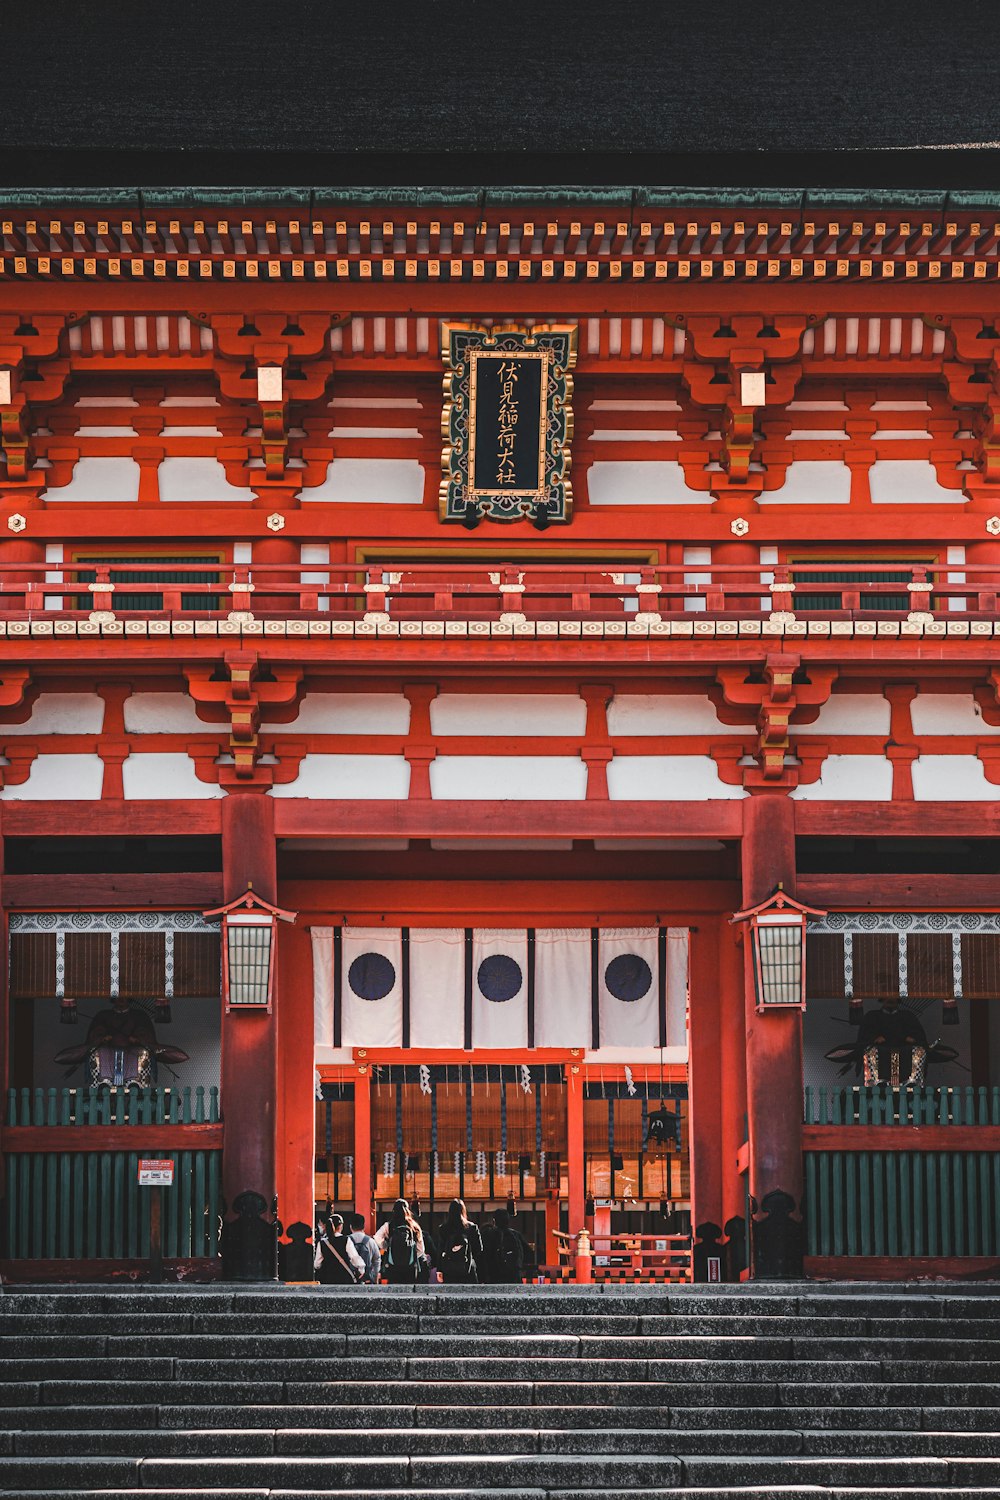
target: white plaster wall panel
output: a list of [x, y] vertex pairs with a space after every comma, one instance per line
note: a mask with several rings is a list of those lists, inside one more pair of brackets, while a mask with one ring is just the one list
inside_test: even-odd
[[43, 693], [36, 699], [28, 719], [22, 723], [0, 724], [0, 738], [22, 735], [35, 737], [56, 734], [97, 734], [103, 727], [105, 705], [99, 695], [83, 693]]
[[821, 706], [817, 719], [811, 724], [791, 724], [793, 734], [802, 736], [817, 735], [872, 735], [887, 736], [890, 728], [890, 704], [881, 694], [834, 694], [829, 701]]
[[876, 461], [869, 471], [869, 481], [872, 503], [894, 504], [927, 503], [931, 504], [954, 503], [962, 504], [967, 499], [961, 489], [946, 489], [940, 484], [933, 464], [925, 460], [888, 459]]
[[271, 794], [276, 797], [288, 797], [345, 800], [405, 800], [409, 792], [410, 770], [408, 763], [403, 756], [315, 754], [306, 754], [301, 763], [297, 779], [293, 782], [274, 786]]
[[982, 737], [1000, 734], [1000, 726], [990, 725], [984, 720], [980, 706], [970, 694], [937, 694], [920, 692], [910, 705], [912, 728], [917, 736], [953, 736], [964, 735]]
[[480, 694], [442, 693], [431, 702], [430, 711], [432, 732], [437, 735], [530, 736], [583, 736], [586, 724], [586, 702], [576, 694]]
[[249, 491], [244, 487], [229, 484], [223, 463], [211, 457], [167, 457], [161, 461], [158, 471], [159, 494], [162, 502], [193, 502], [210, 503], [214, 501], [229, 502], [249, 498]]
[[226, 793], [216, 784], [202, 781], [197, 777], [194, 764], [185, 752], [151, 752], [131, 755], [122, 764], [123, 792], [126, 800], [209, 800], [221, 798]]
[[610, 800], [666, 801], [731, 800], [746, 797], [743, 787], [730, 785], [721, 780], [715, 762], [708, 756], [630, 756], [615, 758], [606, 768]]
[[214, 726], [199, 719], [193, 701], [185, 694], [177, 692], [145, 692], [131, 695], [124, 703], [124, 726], [127, 733], [202, 734], [220, 731], [224, 726]]
[[789, 794], [795, 800], [837, 800], [882, 801], [892, 800], [892, 764], [882, 756], [829, 755], [824, 762], [819, 779], [814, 783], [797, 787]]
[[46, 755], [41, 753], [32, 764], [27, 780], [23, 784], [4, 787], [0, 792], [0, 797], [6, 800], [99, 800], [102, 793], [104, 766], [100, 757], [95, 754]]
[[383, 693], [308, 693], [302, 701], [297, 717], [290, 722], [263, 721], [261, 727], [278, 733], [365, 734], [405, 735], [410, 727], [410, 703], [403, 694]]
[[391, 504], [422, 504], [424, 490], [424, 469], [417, 460], [381, 458], [342, 458], [333, 460], [328, 466], [326, 479], [317, 487], [303, 489], [301, 496], [302, 501], [319, 501], [362, 504], [380, 503]]
[[140, 469], [132, 458], [112, 457], [83, 457], [76, 463], [69, 485], [41, 492], [48, 501], [87, 504], [116, 503], [134, 503], [138, 497]]
[[695, 694], [661, 695], [626, 695], [615, 695], [608, 708], [608, 726], [611, 737], [658, 735], [670, 736], [687, 735], [753, 735], [753, 726], [728, 725], [721, 722], [712, 703], [705, 697]]
[[800, 460], [788, 464], [783, 485], [778, 489], [762, 493], [758, 498], [761, 504], [849, 504], [851, 476], [848, 467], [837, 461], [822, 461]]
[[596, 505], [712, 504], [712, 496], [707, 492], [693, 490], [687, 486], [682, 466], [676, 461], [607, 460], [594, 462], [586, 473], [590, 504]]
[[494, 800], [519, 800], [540, 801], [583, 800], [586, 796], [587, 768], [579, 758], [568, 756], [536, 757], [439, 756], [430, 766], [431, 797], [441, 800], [489, 801]]
[[918, 801], [989, 801], [1000, 800], [1000, 786], [987, 782], [983, 764], [976, 756], [948, 755], [920, 756], [912, 765], [913, 798]]

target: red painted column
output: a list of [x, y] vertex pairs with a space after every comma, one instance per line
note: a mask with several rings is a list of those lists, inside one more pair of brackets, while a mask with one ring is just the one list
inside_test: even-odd
[[[223, 1012], [222, 1029], [221, 1091], [224, 1123], [223, 1194], [228, 1209], [223, 1241], [223, 1273], [231, 1280], [261, 1280], [259, 1271], [249, 1274], [252, 1265], [242, 1250], [257, 1234], [252, 1214], [246, 1215], [247, 1234], [244, 1223], [234, 1223], [241, 1194], [257, 1193], [269, 1214], [275, 1193], [276, 1014], [281, 1002], [277, 973], [271, 1011]], [[276, 900], [276, 856], [273, 802], [259, 793], [235, 793], [227, 796], [221, 806], [223, 882], [226, 902], [240, 897], [252, 881], [254, 891], [268, 901]], [[280, 945], [283, 931], [275, 937]]]
[[371, 1122], [371, 1074], [367, 1063], [358, 1063], [354, 1075], [354, 1195], [355, 1211], [365, 1216], [370, 1233], [374, 1228], [372, 1197]]
[[747, 1093], [743, 951], [734, 929], [723, 923], [719, 930], [719, 972], [720, 1000], [719, 1035], [721, 1090], [720, 1106], [721, 1118], [722, 1197], [723, 1229], [734, 1218], [743, 1218], [745, 1211], [745, 1181], [738, 1169], [738, 1154], [746, 1139]]
[[569, 1063], [566, 1070], [567, 1094], [567, 1163], [568, 1185], [568, 1232], [573, 1237], [585, 1228], [584, 1121], [584, 1101], [583, 1074], [579, 1063]]
[[311, 1279], [311, 1247], [307, 1257], [302, 1248], [312, 1241], [314, 1212], [315, 1086], [311, 941], [308, 926], [296, 924], [280, 926], [278, 942], [278, 981], [281, 998], [276, 1010], [277, 1030], [277, 1067], [276, 1134], [278, 1145], [276, 1169], [279, 1216], [284, 1228], [282, 1258], [283, 1279], [298, 1281]]
[[[801, 1225], [797, 1218], [802, 1200], [802, 1012], [796, 1008], [764, 1015], [756, 1014], [752, 954], [748, 932], [744, 944], [747, 1086], [750, 1156], [750, 1192], [755, 1201], [753, 1275], [759, 1279], [785, 1279], [802, 1274]], [[787, 893], [795, 893], [794, 805], [785, 794], [765, 792], [745, 800], [742, 851], [743, 903], [748, 907], [770, 896], [781, 881]]]
[[698, 929], [691, 932], [690, 961], [689, 1107], [691, 1156], [692, 1223], [696, 1229], [700, 1224], [714, 1224], [721, 1233], [723, 1192], [722, 1188], [723, 1162], [720, 1146], [721, 1120], [719, 933], [718, 924], [710, 920], [699, 921]]

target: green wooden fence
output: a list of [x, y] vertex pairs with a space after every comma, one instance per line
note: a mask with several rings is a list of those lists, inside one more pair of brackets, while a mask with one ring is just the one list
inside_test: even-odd
[[808, 1150], [804, 1161], [807, 1252], [808, 1256], [973, 1257], [1000, 1255], [1000, 1151], [970, 1149], [864, 1150], [863, 1127], [909, 1127], [1000, 1126], [1000, 1088], [857, 1088], [805, 1090], [805, 1124], [858, 1128], [858, 1150]]
[[[215, 1124], [220, 1120], [218, 1088], [101, 1088], [9, 1090], [4, 1124], [14, 1127], [102, 1126], [122, 1128], [122, 1149], [90, 1151], [76, 1139], [74, 1149], [6, 1152], [5, 1258], [13, 1259], [145, 1259], [149, 1253], [150, 1192], [137, 1186], [138, 1161], [152, 1152], [126, 1149], [129, 1126]], [[170, 1259], [217, 1256], [221, 1201], [221, 1150], [196, 1149], [161, 1152], [174, 1162], [174, 1185], [163, 1191], [162, 1223], [163, 1255]]]

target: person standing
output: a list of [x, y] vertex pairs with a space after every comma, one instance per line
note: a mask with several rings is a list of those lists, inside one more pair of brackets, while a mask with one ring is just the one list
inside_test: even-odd
[[381, 1273], [381, 1254], [374, 1238], [366, 1233], [365, 1217], [357, 1212], [349, 1216], [351, 1230], [350, 1239], [365, 1264], [364, 1282], [370, 1284], [378, 1285]]
[[451, 1202], [439, 1235], [438, 1267], [445, 1283], [458, 1284], [477, 1283], [480, 1279], [479, 1268], [484, 1258], [482, 1237], [477, 1226], [468, 1219], [464, 1202], [456, 1198]]
[[363, 1279], [365, 1272], [365, 1264], [344, 1228], [344, 1222], [341, 1214], [331, 1214], [317, 1241], [314, 1260], [314, 1267], [321, 1285], [353, 1285]]
[[377, 1231], [374, 1238], [382, 1258], [382, 1266], [389, 1284], [416, 1285], [421, 1263], [425, 1257], [424, 1239], [419, 1225], [411, 1213], [406, 1199], [400, 1198], [394, 1204], [388, 1220]]

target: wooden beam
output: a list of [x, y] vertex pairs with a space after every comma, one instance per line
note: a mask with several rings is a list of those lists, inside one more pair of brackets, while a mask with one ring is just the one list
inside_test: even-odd
[[878, 1257], [823, 1256], [804, 1258], [805, 1277], [829, 1280], [888, 1280], [936, 1278], [981, 1280], [985, 1274], [1000, 1272], [1000, 1260], [996, 1257]]
[[734, 801], [676, 802], [411, 801], [407, 802], [285, 799], [275, 801], [275, 832], [281, 838], [357, 837], [362, 838], [400, 837], [423, 838], [464, 837], [508, 839], [521, 838], [736, 839], [742, 835], [742, 804]]
[[865, 1125], [803, 1125], [803, 1150], [821, 1152], [868, 1151], [885, 1152], [1000, 1151], [1000, 1126], [984, 1125], [953, 1126]]
[[220, 1150], [223, 1143], [223, 1126], [219, 1123], [207, 1124], [170, 1124], [87, 1126], [0, 1126], [0, 1148], [5, 1152], [53, 1153], [58, 1152], [125, 1151], [163, 1151]]
[[203, 909], [223, 903], [222, 872], [193, 872], [189, 873], [129, 873], [117, 875], [54, 874], [8, 875], [4, 877], [4, 903], [7, 908], [33, 910], [43, 909], [64, 910], [80, 907], [102, 910], [179, 909]]
[[1000, 908], [1000, 875], [929, 874], [925, 875], [881, 874], [877, 876], [854, 874], [817, 874], [797, 877], [797, 889], [800, 899], [810, 905], [847, 910], [880, 910], [951, 909]]
[[54, 801], [50, 802], [10, 800], [4, 803], [4, 836], [71, 837], [89, 838], [116, 837], [219, 835], [221, 827], [221, 800], [133, 801]]
[[971, 838], [996, 837], [1000, 832], [1000, 803], [974, 802], [826, 802], [804, 800], [796, 802], [796, 831], [798, 836], [852, 837]]

